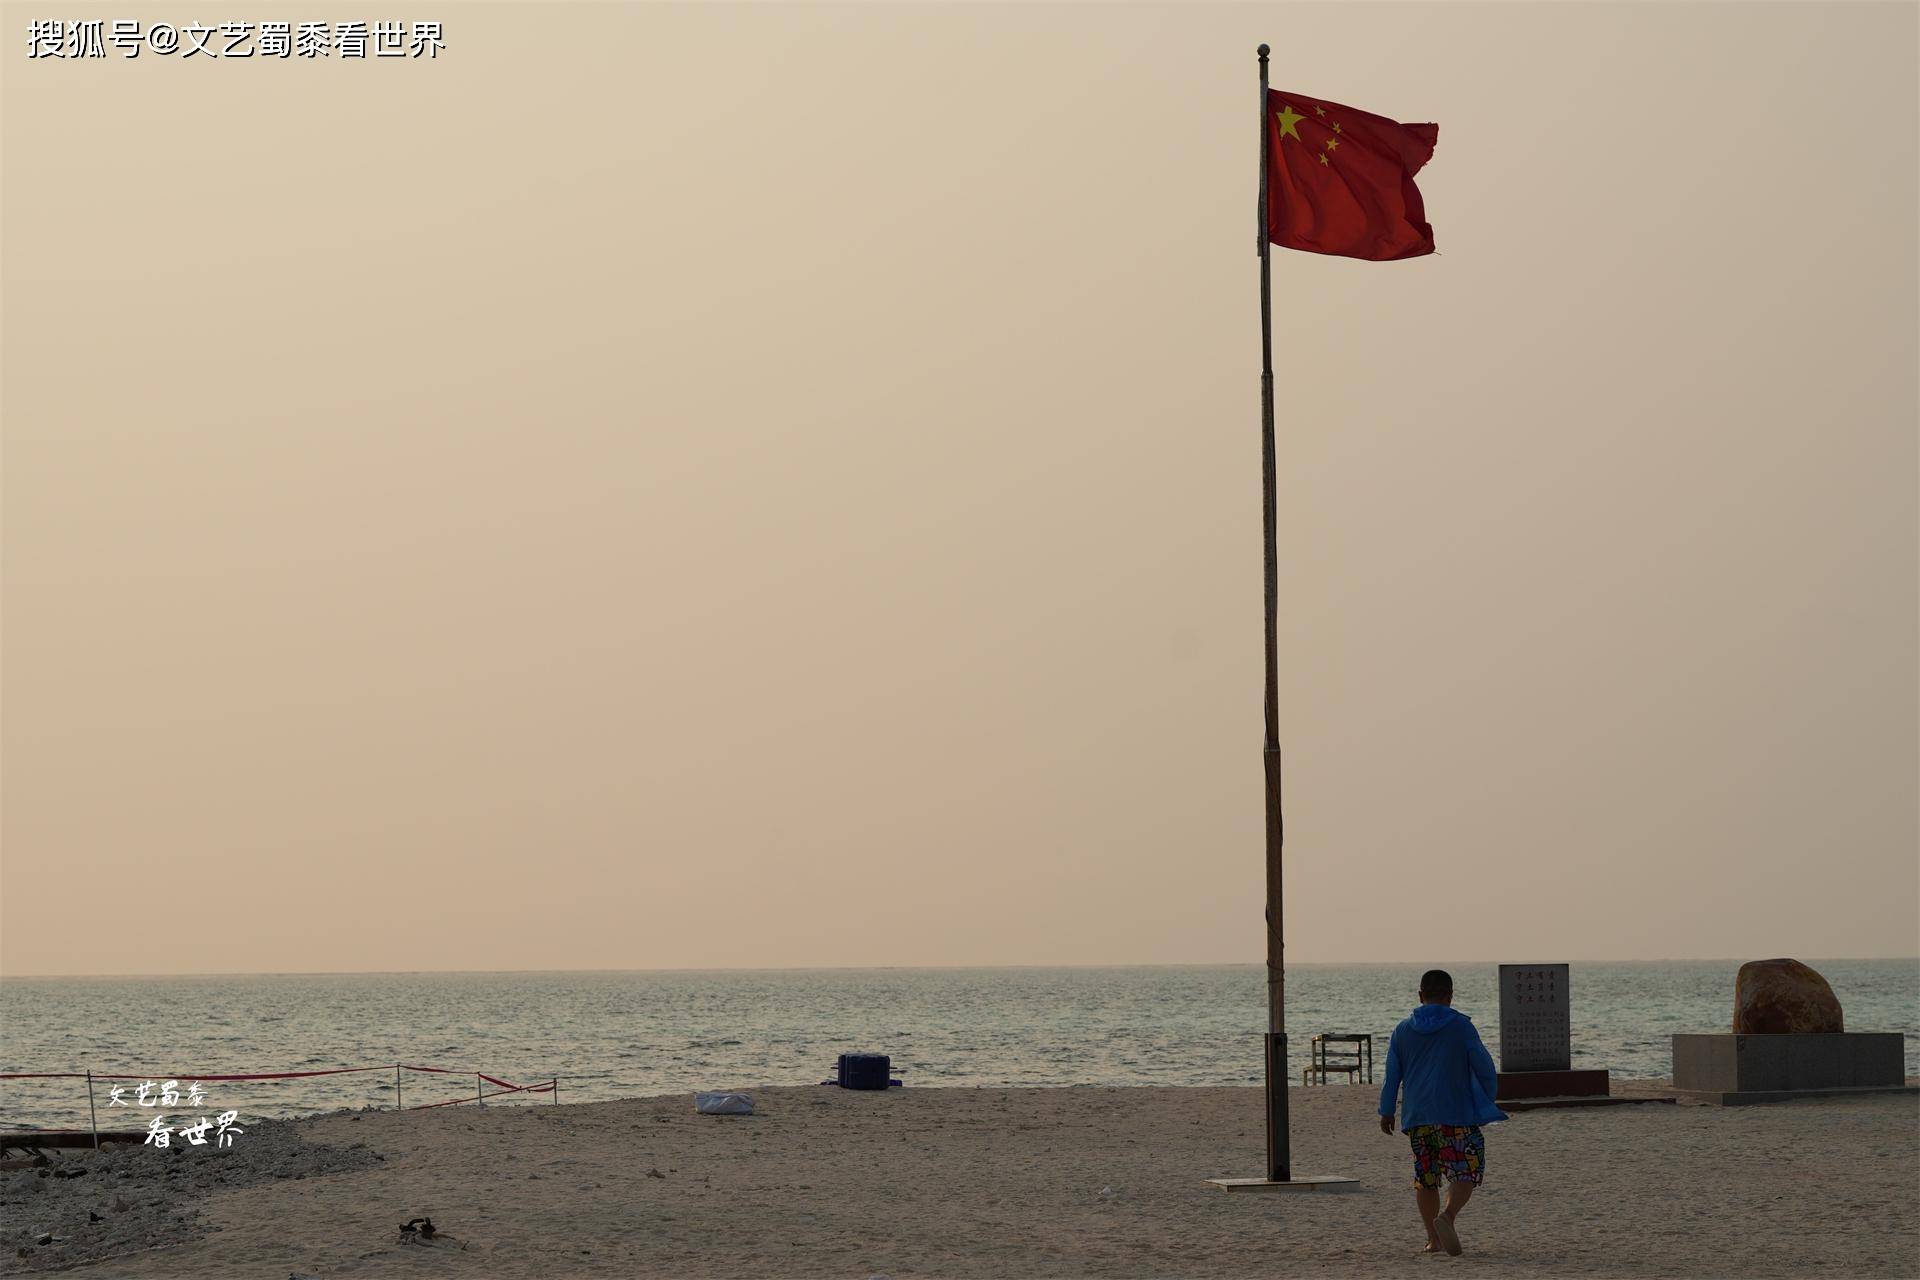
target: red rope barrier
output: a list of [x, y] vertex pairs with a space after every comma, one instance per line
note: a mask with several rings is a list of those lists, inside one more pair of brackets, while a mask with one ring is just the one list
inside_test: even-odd
[[[558, 1076], [544, 1083], [520, 1086], [480, 1072], [397, 1063], [390, 1065], [288, 1072], [166, 1076], [160, 1078], [175, 1083], [254, 1081], [306, 1078], [387, 1070], [465, 1076], [472, 1073], [477, 1079], [498, 1086], [495, 1092], [404, 1108], [408, 1110], [423, 1110], [472, 1102], [481, 1103], [487, 1098], [522, 1092], [557, 1094]], [[82, 1079], [105, 1081], [156, 1081], [154, 1076], [114, 1074], [24, 1072], [20, 1073], [0, 1073], [0, 1080], [27, 1079]]]
[[557, 1086], [557, 1080], [541, 1084], [525, 1086], [515, 1086], [484, 1094], [477, 1098], [464, 1097], [428, 1104], [422, 1104], [406, 1108], [408, 1110], [420, 1110], [478, 1102], [485, 1098], [502, 1096], [508, 1093], [521, 1092], [547, 1093], [553, 1091]]
[[[400, 1069], [416, 1072], [458, 1075], [473, 1075], [510, 1091], [537, 1091], [545, 1086], [518, 1086], [480, 1072], [403, 1064], [387, 1064], [378, 1066], [269, 1073], [221, 1074], [128, 1075], [122, 1074], [93, 1074], [90, 1078], [94, 1080], [156, 1081], [164, 1079], [193, 1081], [226, 1082], [302, 1078]], [[57, 1078], [81, 1079], [89, 1078], [86, 1072], [37, 1073], [0, 1073], [0, 1079]]]
[[487, 1082], [512, 1090], [531, 1089], [537, 1086], [518, 1086], [478, 1071], [457, 1071], [450, 1069], [399, 1064], [405, 1070], [428, 1073], [467, 1075], [472, 1074]]
[[[128, 1080], [157, 1081], [165, 1079], [224, 1082], [296, 1078], [392, 1070], [392, 1065], [371, 1067], [331, 1069], [298, 1072], [198, 1075], [157, 1073], [151, 1074], [93, 1074], [90, 1078], [94, 1080]], [[0, 1074], [0, 1079], [49, 1078], [88, 1078], [87, 1073], [10, 1073]]]
[[[222, 1082], [300, 1078], [392, 1070], [392, 1065], [369, 1067], [331, 1069], [297, 1072], [167, 1076], [166, 1078], [195, 1081], [217, 1081]], [[152, 1080], [160, 1078], [148, 1075], [93, 1075], [94, 1080]]]

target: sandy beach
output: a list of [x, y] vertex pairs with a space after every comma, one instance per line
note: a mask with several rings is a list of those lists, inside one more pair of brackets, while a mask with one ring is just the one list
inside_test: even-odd
[[[1737, 1108], [1662, 1104], [1527, 1112], [1489, 1131], [1489, 1177], [1461, 1223], [1466, 1252], [1459, 1260], [1419, 1257], [1404, 1137], [1384, 1138], [1371, 1121], [1375, 1091], [1364, 1087], [1293, 1091], [1296, 1172], [1352, 1174], [1360, 1188], [1336, 1194], [1228, 1194], [1202, 1179], [1259, 1172], [1262, 1093], [1250, 1088], [895, 1089], [883, 1095], [789, 1086], [753, 1091], [760, 1111], [749, 1119], [698, 1116], [687, 1096], [576, 1105], [349, 1113], [257, 1126], [225, 1155], [126, 1149], [102, 1162], [89, 1153], [54, 1162], [95, 1167], [25, 1193], [6, 1175], [7, 1273], [69, 1267], [117, 1215], [159, 1212], [147, 1240], [124, 1231], [117, 1248], [163, 1245], [84, 1266], [99, 1277], [421, 1276], [1226, 1277], [1302, 1271], [1335, 1276], [1423, 1275], [1455, 1266], [1515, 1276], [1910, 1276], [1920, 1274], [1920, 1110], [1911, 1094]], [[428, 1215], [441, 1233], [432, 1244], [404, 1244], [398, 1225]], [[26, 1232], [44, 1229], [69, 1243], [15, 1252]]]

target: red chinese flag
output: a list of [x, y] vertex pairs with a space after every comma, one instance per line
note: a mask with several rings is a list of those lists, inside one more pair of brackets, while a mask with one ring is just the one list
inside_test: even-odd
[[1434, 239], [1414, 176], [1432, 156], [1437, 140], [1437, 124], [1404, 124], [1335, 103], [1280, 91], [1270, 91], [1267, 118], [1270, 154], [1268, 232], [1271, 242], [1285, 248], [1378, 261], [1393, 260], [1433, 253]]

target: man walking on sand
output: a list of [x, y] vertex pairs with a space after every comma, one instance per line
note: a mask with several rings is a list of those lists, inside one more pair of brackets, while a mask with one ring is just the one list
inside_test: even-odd
[[[1427, 1233], [1426, 1252], [1462, 1253], [1455, 1221], [1484, 1175], [1485, 1151], [1480, 1125], [1508, 1119], [1494, 1103], [1497, 1086], [1496, 1068], [1470, 1018], [1452, 1009], [1453, 983], [1447, 971], [1428, 970], [1420, 980], [1419, 1007], [1393, 1031], [1389, 1044], [1379, 1111], [1381, 1132], [1392, 1135], [1396, 1105], [1400, 1101], [1401, 1128], [1410, 1138], [1415, 1166], [1416, 1204]], [[1438, 1195], [1443, 1176], [1449, 1185], [1444, 1209]]]

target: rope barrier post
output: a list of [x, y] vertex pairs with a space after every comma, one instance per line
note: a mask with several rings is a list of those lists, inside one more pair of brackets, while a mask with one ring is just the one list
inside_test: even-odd
[[403, 1109], [403, 1100], [401, 1074], [401, 1066], [397, 1063], [394, 1068], [395, 1074], [396, 1102], [396, 1109]]
[[484, 1109], [484, 1097], [482, 1092], [481, 1079], [480, 1073], [476, 1071], [476, 1104]]
[[93, 1140], [93, 1148], [97, 1151], [100, 1146], [100, 1141], [97, 1124], [97, 1113], [95, 1107], [95, 1099], [91, 1069], [86, 1072], [89, 1098], [90, 1124]]
[[553, 1104], [558, 1105], [558, 1081], [559, 1077], [556, 1076], [552, 1082]]

